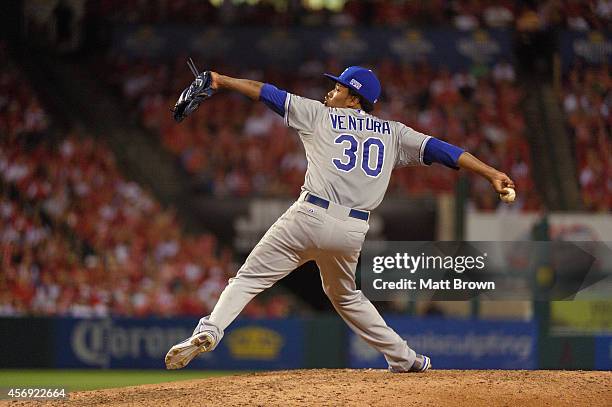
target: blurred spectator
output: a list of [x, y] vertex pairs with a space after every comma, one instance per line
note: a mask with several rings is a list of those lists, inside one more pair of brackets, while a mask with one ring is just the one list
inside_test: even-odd
[[15, 137], [21, 134], [43, 133], [48, 127], [48, 119], [46, 114], [41, 107], [37, 98], [29, 86], [21, 86], [24, 80], [22, 76], [5, 58], [0, 55], [0, 59], [3, 63], [3, 68], [0, 72], [0, 133], [10, 137]]
[[512, 5], [494, 2], [491, 4], [487, 5], [484, 9], [483, 15], [486, 25], [493, 28], [498, 28], [507, 27], [511, 26], [514, 16], [512, 10]]
[[612, 102], [612, 83], [608, 66], [581, 68], [577, 65], [566, 75], [563, 88], [562, 101], [567, 119], [567, 123], [574, 140], [574, 151], [579, 183], [581, 188], [583, 201], [587, 210], [609, 212], [612, 207], [612, 170], [611, 166], [612, 124], [612, 117], [610, 113]]

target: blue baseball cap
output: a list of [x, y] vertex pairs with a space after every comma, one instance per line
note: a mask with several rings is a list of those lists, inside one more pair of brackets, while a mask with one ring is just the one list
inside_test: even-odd
[[325, 74], [323, 75], [353, 90], [372, 104], [376, 103], [381, 93], [381, 86], [379, 81], [375, 74], [371, 70], [358, 66], [351, 66], [346, 68], [339, 77], [334, 76], [330, 74]]

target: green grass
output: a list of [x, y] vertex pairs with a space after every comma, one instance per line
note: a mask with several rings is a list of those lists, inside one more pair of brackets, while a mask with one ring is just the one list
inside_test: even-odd
[[70, 391], [87, 390], [130, 386], [144, 384], [160, 383], [174, 381], [199, 379], [208, 377], [229, 375], [238, 373], [230, 371], [208, 371], [188, 370], [176, 371], [154, 370], [50, 370], [26, 369], [22, 370], [14, 369], [0, 370], [0, 388], [14, 387], [27, 388], [37, 387], [56, 388], [65, 388]]

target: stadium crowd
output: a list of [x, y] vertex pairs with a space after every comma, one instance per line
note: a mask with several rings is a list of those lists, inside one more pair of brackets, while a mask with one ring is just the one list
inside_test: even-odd
[[[254, 104], [240, 96], [224, 93], [215, 96], [215, 100], [201, 105], [198, 112], [179, 125], [173, 122], [168, 110], [174, 103], [179, 92], [191, 80], [181, 57], [171, 65], [144, 59], [136, 63], [119, 58], [111, 63], [114, 83], [131, 102], [143, 125], [159, 135], [164, 146], [175, 155], [183, 168], [197, 180], [199, 188], [216, 196], [296, 196], [303, 181], [306, 163], [301, 144], [285, 126], [281, 118], [261, 104]], [[520, 201], [514, 208], [526, 210], [539, 209], [540, 205], [530, 174], [530, 158], [528, 144], [523, 136], [525, 121], [520, 108], [521, 92], [515, 82], [514, 68], [502, 61], [490, 69], [481, 66], [470, 72], [452, 73], [444, 69], [435, 69], [425, 64], [400, 65], [391, 61], [376, 64], [377, 75], [384, 80], [382, 97], [375, 110], [376, 116], [400, 121], [418, 130], [463, 147], [508, 173], [521, 188]], [[321, 72], [340, 72], [342, 68], [331, 59], [326, 65], [315, 61], [306, 62], [297, 74], [285, 75], [275, 71], [233, 73], [254, 79], [266, 80], [297, 94], [321, 100], [331, 83], [321, 78]], [[458, 174], [451, 170], [401, 169], [392, 178], [389, 194], [419, 195], [453, 191]], [[500, 202], [486, 181], [473, 177], [471, 196], [472, 207], [488, 210], [495, 209]]]
[[[49, 119], [26, 80], [5, 60], [0, 77], [0, 246], [0, 315], [56, 315], [87, 316], [204, 315], [210, 311], [230, 276], [234, 275], [237, 268], [229, 249], [221, 247], [213, 235], [186, 236], [182, 233], [174, 212], [161, 207], [148, 191], [121, 176], [110, 149], [77, 129], [58, 141], [49, 128]], [[285, 316], [290, 310], [292, 299], [283, 294], [250, 303], [245, 313], [251, 316]]]
[[[230, 250], [221, 246], [213, 235], [186, 236], [172, 210], [163, 208], [148, 191], [121, 175], [110, 149], [78, 128], [60, 136], [26, 80], [11, 63], [0, 43], [0, 224], [0, 315], [142, 316], [203, 315], [210, 311], [227, 280], [237, 269]], [[144, 59], [134, 62], [114, 55], [106, 67], [109, 79], [133, 107], [132, 113], [172, 153], [199, 190], [217, 197], [232, 196], [296, 197], [307, 166], [300, 141], [278, 116], [263, 105], [226, 92], [215, 96], [214, 102], [202, 104], [197, 113], [179, 125], [173, 122], [169, 111], [180, 91], [193, 79], [181, 56], [170, 63]], [[477, 66], [466, 72], [451, 72], [421, 63], [404, 66], [388, 60], [375, 63], [385, 91], [374, 113], [380, 117], [400, 121], [418, 130], [463, 147], [489, 163], [509, 173], [519, 188], [519, 201], [508, 210], [536, 210], [542, 207], [532, 179], [529, 146], [524, 136], [525, 122], [520, 106], [522, 95], [511, 64], [501, 61], [491, 67]], [[105, 18], [119, 23], [202, 22], [213, 24], [289, 24], [345, 26], [355, 24], [395, 26], [405, 24], [452, 25], [459, 29], [514, 26], [527, 29], [550, 26], [577, 29], [609, 29], [612, 5], [608, 0], [588, 1], [501, 2], [483, 1], [347, 1], [341, 11], [313, 10], [303, 14], [303, 1], [289, 1], [287, 9], [273, 7], [281, 2], [262, 1], [257, 3], [224, 2], [219, 8], [207, 1], [129, 1], [105, 0], [86, 3]], [[612, 206], [611, 125], [612, 83], [608, 67], [591, 67], [578, 64], [563, 78], [560, 97], [574, 144], [577, 174], [586, 210], [608, 212]], [[234, 66], [214, 65], [220, 72], [270, 82], [295, 93], [321, 101], [330, 84], [320, 77], [322, 72], [338, 73], [343, 69], [336, 60], [309, 60], [290, 76], [276, 70], [246, 71]], [[388, 195], [411, 196], [452, 192], [460, 173], [442, 169], [400, 169], [392, 177]], [[293, 311], [295, 300], [287, 295], [274, 295], [253, 300], [243, 314], [247, 316], [284, 316]], [[471, 177], [470, 206], [484, 211], [503, 207], [485, 180]]]
[[612, 81], [608, 66], [592, 67], [576, 65], [564, 78], [562, 100], [567, 120], [567, 124], [574, 139], [574, 152], [578, 177], [585, 209], [595, 211], [609, 211], [612, 206], [612, 115], [610, 111], [612, 104]]
[[612, 3], [608, 0], [549, 0], [545, 1], [441, 0], [402, 1], [392, 0], [368, 0], [330, 1], [288, 0], [232, 1], [171, 0], [139, 1], [104, 0], [89, 3], [88, 13], [97, 15], [116, 23], [194, 23], [247, 25], [264, 23], [280, 26], [300, 25], [309, 26], [349, 26], [357, 24], [395, 26], [453, 26], [460, 29], [469, 30], [481, 27], [499, 28], [516, 26], [547, 27], [561, 27], [581, 30], [610, 28], [612, 13]]

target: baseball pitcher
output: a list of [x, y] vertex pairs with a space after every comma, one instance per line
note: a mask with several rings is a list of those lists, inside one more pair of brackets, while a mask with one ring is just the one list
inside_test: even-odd
[[272, 85], [245, 79], [238, 79], [207, 71], [199, 74], [193, 68], [196, 81], [181, 94], [174, 111], [175, 120], [180, 121], [196, 109], [201, 102], [221, 89], [236, 91], [256, 101], [261, 101], [284, 118], [286, 125], [296, 130], [305, 148], [308, 165], [301, 194], [297, 200], [271, 227], [252, 251], [234, 278], [230, 279], [211, 314], [201, 319], [190, 337], [172, 347], [166, 355], [165, 362], [168, 369], [182, 368], [200, 353], [211, 351], [217, 346], [227, 328], [251, 299], [307, 261], [314, 260], [319, 268], [323, 289], [336, 310], [353, 331], [385, 356], [391, 372], [424, 372], [431, 367], [430, 358], [417, 353], [385, 322], [371, 302], [356, 288], [355, 275], [358, 259], [369, 225], [370, 212], [381, 203], [394, 168], [403, 166], [430, 165], [435, 162], [454, 169], [463, 168], [477, 173], [489, 180], [496, 192], [502, 195], [515, 185], [507, 175], [485, 164], [460, 148], [414, 130], [401, 123], [382, 119], [370, 114], [381, 93], [381, 85], [373, 71], [352, 65], [339, 76], [325, 75], [334, 82], [334, 87], [326, 95], [323, 103], [295, 95]]

